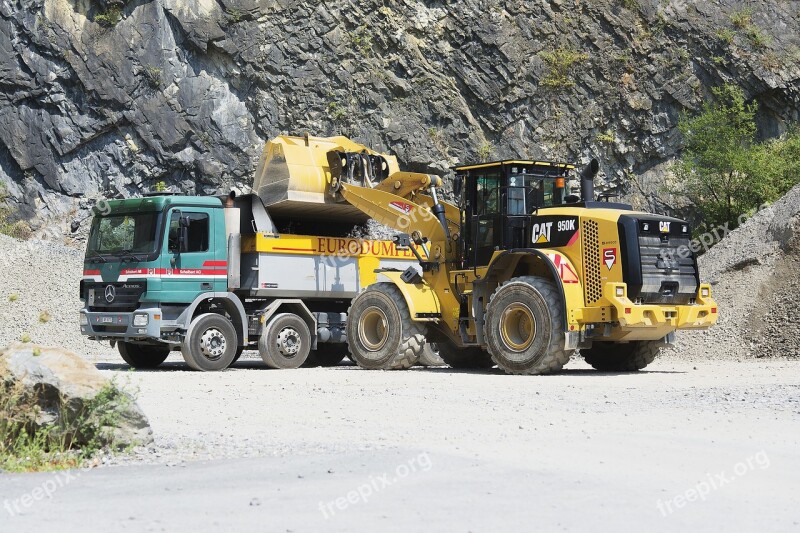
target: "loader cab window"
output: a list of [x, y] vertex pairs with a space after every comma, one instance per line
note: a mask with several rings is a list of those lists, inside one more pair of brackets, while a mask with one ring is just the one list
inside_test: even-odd
[[[186, 253], [199, 252], [206, 252], [209, 248], [209, 215], [205, 213], [199, 213], [183, 212], [182, 215], [187, 218], [189, 223], [188, 230], [188, 236]], [[173, 212], [170, 219], [168, 245], [168, 249], [170, 253], [177, 253], [179, 249], [180, 219], [181, 213]]]
[[534, 219], [539, 209], [563, 204], [565, 175], [573, 167], [568, 165], [525, 161], [508, 161], [468, 167], [455, 168], [464, 183], [464, 213], [462, 257], [466, 267], [487, 265], [495, 251], [531, 247], [531, 233]]

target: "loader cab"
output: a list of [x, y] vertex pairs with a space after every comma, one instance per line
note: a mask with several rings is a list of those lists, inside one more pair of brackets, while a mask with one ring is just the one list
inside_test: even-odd
[[539, 208], [564, 204], [566, 176], [575, 166], [561, 163], [511, 160], [455, 168], [461, 204], [463, 208], [462, 257], [465, 267], [484, 266], [488, 264], [495, 250], [529, 247], [533, 216]]

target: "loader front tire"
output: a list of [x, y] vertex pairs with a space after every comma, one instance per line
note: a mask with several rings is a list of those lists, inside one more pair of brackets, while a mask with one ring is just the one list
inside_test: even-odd
[[525, 276], [510, 279], [498, 287], [491, 297], [486, 314], [484, 334], [489, 350], [495, 363], [507, 373], [516, 374], [545, 374], [557, 372], [568, 362], [573, 351], [564, 349], [565, 339], [563, 307], [560, 293], [552, 281], [537, 276]]
[[412, 321], [408, 306], [399, 289], [392, 284], [383, 282], [371, 285], [363, 292], [354, 298], [348, 311], [347, 332], [348, 345], [353, 359], [360, 367], [371, 370], [406, 369], [416, 365], [426, 344], [425, 335], [426, 328], [422, 324]]
[[607, 342], [594, 342], [591, 349], [582, 349], [581, 352], [586, 362], [599, 371], [614, 372], [634, 372], [642, 369], [654, 361], [660, 350], [660, 341], [632, 341], [627, 343]]

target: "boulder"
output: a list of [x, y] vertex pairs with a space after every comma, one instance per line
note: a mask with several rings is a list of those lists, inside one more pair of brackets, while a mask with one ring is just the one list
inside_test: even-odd
[[32, 423], [37, 428], [52, 426], [51, 436], [64, 439], [76, 446], [94, 443], [119, 449], [152, 443], [152, 431], [146, 417], [130, 394], [121, 390], [110, 380], [105, 377], [92, 365], [73, 352], [54, 347], [43, 347], [28, 343], [14, 343], [0, 351], [0, 389], [4, 393], [13, 389], [20, 391], [23, 397], [35, 402], [39, 409]]

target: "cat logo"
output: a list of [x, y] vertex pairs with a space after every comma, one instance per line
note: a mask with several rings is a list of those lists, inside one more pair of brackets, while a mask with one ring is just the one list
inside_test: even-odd
[[548, 222], [542, 223], [533, 224], [532, 229], [532, 242], [538, 244], [550, 243], [551, 238], [551, 234], [553, 222]]
[[670, 227], [671, 223], [668, 221], [660, 221], [659, 224], [660, 232], [663, 233], [669, 233], [670, 231]]

